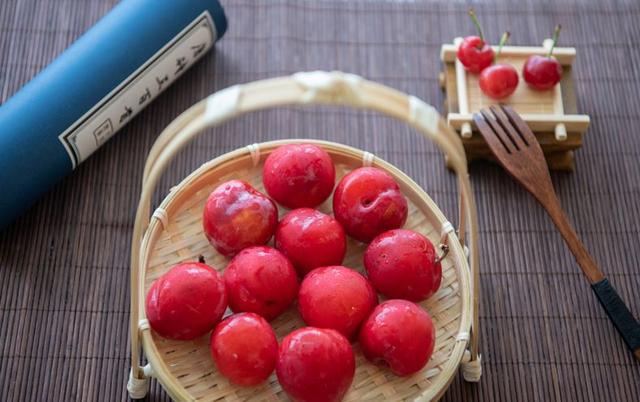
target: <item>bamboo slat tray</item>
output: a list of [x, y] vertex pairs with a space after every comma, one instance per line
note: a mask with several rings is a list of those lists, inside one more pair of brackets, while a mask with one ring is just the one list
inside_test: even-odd
[[[132, 241], [131, 302], [131, 370], [128, 387], [131, 398], [143, 398], [149, 388], [149, 377], [155, 377], [175, 400], [254, 400], [258, 401], [287, 399], [274, 374], [264, 384], [249, 388], [235, 387], [217, 371], [210, 355], [207, 336], [193, 341], [174, 341], [163, 339], [154, 333], [145, 317], [144, 296], [153, 281], [177, 263], [195, 259], [202, 254], [208, 263], [222, 271], [228, 261], [211, 247], [202, 232], [201, 216], [204, 202], [212, 189], [228, 179], [244, 179], [262, 191], [262, 166], [267, 156], [278, 146], [301, 140], [283, 140], [251, 145], [218, 157], [204, 164], [173, 188], [152, 214], [150, 201], [161, 175], [179, 150], [205, 129], [248, 112], [283, 105], [325, 103], [376, 110], [408, 123], [439, 146], [448, 156], [459, 178], [460, 208], [458, 235], [437, 206], [419, 186], [400, 170], [367, 152], [336, 143], [307, 140], [325, 149], [335, 163], [338, 178], [356, 168], [365, 165], [383, 169], [395, 178], [409, 202], [410, 216], [405, 227], [417, 230], [436, 243], [447, 243], [451, 249], [443, 264], [443, 282], [437, 293], [421, 304], [432, 316], [436, 330], [436, 347], [432, 358], [420, 372], [407, 377], [394, 376], [389, 370], [368, 363], [354, 343], [357, 365], [356, 374], [346, 400], [434, 400], [440, 397], [460, 368], [467, 381], [479, 381], [481, 372], [478, 349], [478, 286], [477, 219], [474, 199], [468, 178], [467, 165], [460, 139], [432, 107], [415, 98], [356, 76], [342, 73], [312, 72], [250, 83], [225, 89], [194, 105], [170, 124], [158, 138], [147, 159]], [[279, 338], [304, 325], [294, 306], [271, 323]], [[362, 271], [362, 254], [367, 246], [350, 239], [344, 264]], [[319, 208], [330, 214], [330, 199]], [[465, 234], [469, 235], [469, 249], [464, 248]], [[146, 365], [141, 364], [141, 350], [148, 361]]]
[[[576, 55], [575, 48], [556, 47], [553, 51], [553, 56], [563, 65], [563, 76], [561, 82], [549, 91], [537, 91], [529, 88], [522, 78], [522, 67], [527, 57], [533, 54], [546, 54], [552, 40], [546, 39], [542, 47], [504, 46], [499, 61], [512, 64], [520, 74], [520, 82], [514, 94], [500, 102], [514, 107], [521, 115], [538, 138], [550, 168], [554, 170], [573, 170], [573, 152], [582, 146], [582, 138], [590, 123], [590, 116], [578, 114], [571, 67]], [[456, 38], [453, 44], [444, 44], [441, 49], [441, 58], [444, 67], [440, 77], [440, 84], [446, 95], [445, 106], [449, 125], [460, 132], [468, 160], [481, 159], [494, 160], [490, 150], [474, 126], [472, 115], [484, 107], [498, 102], [483, 95], [478, 84], [478, 75], [466, 72], [461, 63], [457, 60], [456, 51], [463, 38]]]

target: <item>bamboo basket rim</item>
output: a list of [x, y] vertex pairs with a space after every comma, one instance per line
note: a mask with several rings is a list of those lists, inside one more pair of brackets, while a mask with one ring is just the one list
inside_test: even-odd
[[[406, 122], [418, 129], [424, 136], [434, 141], [445, 153], [458, 176], [460, 192], [460, 242], [463, 244], [468, 222], [470, 239], [470, 272], [462, 273], [459, 267], [468, 267], [466, 258], [459, 259], [456, 265], [459, 280], [468, 285], [468, 290], [461, 293], [465, 302], [462, 309], [461, 327], [470, 329], [469, 351], [465, 356], [466, 342], [456, 342], [441, 385], [437, 397], [447, 388], [464, 356], [468, 362], [475, 362], [479, 366], [477, 318], [478, 288], [477, 219], [473, 197], [467, 175], [466, 161], [460, 140], [451, 130], [433, 108], [414, 98], [382, 85], [364, 80], [356, 76], [335, 72], [313, 72], [255, 82], [225, 89], [193, 106], [172, 122], [158, 138], [149, 154], [145, 167], [143, 185], [134, 228], [132, 248], [131, 297], [131, 339], [132, 367], [129, 386], [147, 380], [150, 373], [156, 376], [171, 396], [180, 400], [189, 399], [188, 394], [180, 391], [180, 384], [173, 382], [157, 353], [146, 322], [139, 317], [144, 317], [144, 279], [147, 254], [148, 246], [158, 229], [158, 221], [150, 218], [150, 199], [161, 174], [178, 151], [205, 128], [219, 124], [242, 113], [279, 105], [318, 103], [345, 105], [377, 110]], [[193, 172], [168, 194], [162, 204], [169, 203], [180, 194], [180, 188], [206, 169], [229, 162], [236, 158], [251, 157], [246, 148], [240, 148], [211, 160]], [[401, 170], [377, 158], [375, 164], [380, 164], [396, 177], [404, 176], [408, 180], [401, 180], [407, 185], [413, 184], [420, 198], [433, 204], [431, 210], [439, 213], [438, 220], [446, 220], [437, 206], [419, 186]], [[304, 142], [314, 142], [350, 156], [364, 155], [364, 151], [331, 142], [305, 139]], [[153, 368], [153, 373], [140, 366], [140, 341]], [[263, 143], [260, 147], [273, 147], [277, 144], [301, 140], [280, 140]], [[449, 234], [450, 239], [458, 239], [454, 234]], [[458, 258], [461, 251], [454, 247]]]
[[[200, 179], [203, 174], [228, 163], [234, 163], [243, 159], [251, 159], [251, 154], [247, 147], [242, 147], [222, 155], [202, 165], [191, 173], [177, 185], [173, 187], [158, 207], [163, 209], [169, 215], [174, 202], [180, 207], [179, 198], [189, 192], [193, 184]], [[159, 351], [150, 331], [147, 328], [141, 331], [143, 348], [146, 352], [146, 356], [154, 368], [154, 375], [163, 385], [165, 389], [175, 400], [186, 400], [189, 392], [172, 376]], [[455, 268], [460, 288], [462, 311], [459, 332], [468, 332], [471, 322], [469, 306], [471, 302], [470, 291], [470, 281], [468, 267], [462, 262], [466, 260], [463, 248], [454, 236], [449, 243], [451, 247], [450, 251], [456, 260]], [[295, 143], [308, 143], [320, 146], [332, 155], [339, 154], [361, 160], [366, 152], [359, 149], [338, 143], [320, 140], [306, 139], [286, 139], [265, 142], [252, 145], [259, 147], [261, 158], [265, 157], [280, 145]], [[381, 168], [390, 173], [400, 185], [410, 188], [426, 205], [441, 225], [448, 221], [437, 205], [419, 185], [404, 172], [392, 164], [376, 156], [373, 166]], [[459, 342], [454, 346], [449, 359], [445, 368], [438, 378], [442, 377], [448, 381], [439, 383], [433, 396], [437, 399], [446, 389], [453, 377], [450, 373], [455, 373], [466, 349], [466, 344]], [[153, 219], [145, 234], [141, 247], [143, 251], [143, 267], [148, 266], [148, 259], [152, 250], [150, 246], [156, 238], [164, 229], [161, 221]], [[138, 284], [140, 291], [144, 294], [146, 270], [141, 269]], [[144, 309], [140, 313], [144, 317]]]

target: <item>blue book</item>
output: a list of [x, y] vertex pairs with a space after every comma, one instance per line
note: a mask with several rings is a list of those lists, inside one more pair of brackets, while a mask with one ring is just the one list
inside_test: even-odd
[[88, 157], [207, 52], [226, 31], [227, 24], [224, 12], [217, 0], [123, 0], [102, 19], [18, 92], [0, 107], [0, 231], [22, 213], [44, 193]]

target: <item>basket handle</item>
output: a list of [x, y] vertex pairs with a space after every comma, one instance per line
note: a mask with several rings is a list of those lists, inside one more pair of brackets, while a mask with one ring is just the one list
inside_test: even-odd
[[470, 362], [478, 363], [478, 320], [479, 284], [476, 207], [468, 176], [466, 156], [459, 136], [446, 123], [435, 109], [417, 98], [352, 74], [316, 71], [236, 85], [217, 92], [185, 111], [164, 130], [153, 145], [145, 164], [141, 194], [135, 219], [131, 251], [131, 331], [132, 375], [136, 378], [144, 378], [144, 370], [140, 365], [140, 345], [139, 312], [144, 310], [144, 286], [141, 270], [145, 256], [140, 255], [144, 233], [149, 225], [151, 200], [158, 180], [175, 155], [188, 143], [205, 129], [222, 123], [244, 113], [278, 106], [300, 104], [325, 104], [342, 105], [374, 110], [408, 123], [415, 128], [426, 138], [434, 142], [446, 155], [451, 166], [457, 175], [460, 194], [459, 238], [463, 244], [468, 223], [472, 297], [471, 304], [471, 330], [469, 346]]

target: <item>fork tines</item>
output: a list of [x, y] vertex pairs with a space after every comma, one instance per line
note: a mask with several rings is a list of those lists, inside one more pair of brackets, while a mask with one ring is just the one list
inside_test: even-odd
[[[486, 140], [492, 145], [498, 145], [509, 154], [519, 151], [527, 147], [537, 140], [526, 124], [516, 112], [511, 107], [502, 105], [493, 105], [488, 109], [484, 109], [474, 115], [474, 120], [479, 130], [484, 134]], [[499, 151], [496, 148], [494, 152]]]

